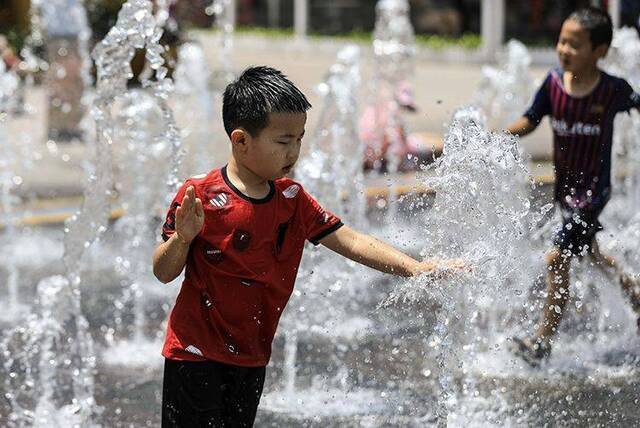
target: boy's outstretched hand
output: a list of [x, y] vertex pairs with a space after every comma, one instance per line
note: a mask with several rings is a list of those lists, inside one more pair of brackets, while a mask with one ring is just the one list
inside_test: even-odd
[[357, 262], [383, 272], [405, 277], [409, 277], [429, 273], [444, 277], [456, 273], [468, 272], [472, 269], [467, 263], [460, 259], [441, 260], [431, 259], [420, 262], [405, 254], [393, 247], [371, 236], [360, 233], [346, 226], [344, 226], [320, 240], [323, 245], [339, 254]]
[[204, 223], [204, 211], [201, 199], [195, 197], [194, 188], [193, 186], [189, 186], [182, 201], [182, 205], [177, 208], [175, 216], [175, 220], [176, 234], [183, 243], [188, 244], [198, 235]]
[[467, 273], [472, 270], [469, 264], [461, 259], [450, 259], [446, 260], [430, 259], [419, 263], [416, 275], [419, 275], [423, 273], [439, 273], [445, 276], [457, 273]]

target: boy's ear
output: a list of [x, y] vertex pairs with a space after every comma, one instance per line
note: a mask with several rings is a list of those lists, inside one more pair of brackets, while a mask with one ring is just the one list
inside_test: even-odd
[[238, 148], [242, 149], [246, 149], [247, 144], [247, 140], [250, 136], [244, 129], [240, 128], [235, 128], [232, 132], [230, 136], [232, 146]]

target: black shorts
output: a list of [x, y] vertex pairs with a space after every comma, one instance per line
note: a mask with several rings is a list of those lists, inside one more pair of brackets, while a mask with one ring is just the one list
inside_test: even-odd
[[577, 211], [562, 210], [563, 221], [562, 226], [558, 231], [553, 243], [563, 251], [569, 251], [574, 255], [581, 256], [592, 250], [596, 233], [603, 229], [601, 224], [598, 219], [599, 215], [601, 211]]
[[178, 361], [165, 359], [162, 404], [162, 428], [170, 428], [212, 427], [217, 428], [244, 428], [253, 426], [265, 379], [265, 367], [239, 367], [211, 361], [201, 362]]

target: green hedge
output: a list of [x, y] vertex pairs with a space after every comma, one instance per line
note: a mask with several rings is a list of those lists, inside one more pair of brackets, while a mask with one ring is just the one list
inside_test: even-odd
[[[446, 48], [457, 47], [471, 50], [479, 48], [481, 44], [481, 40], [480, 35], [468, 33], [459, 37], [432, 35], [416, 35], [416, 44], [428, 48], [436, 50], [441, 50]], [[275, 28], [253, 27], [237, 27], [236, 33], [242, 35], [250, 35], [271, 38], [288, 38], [293, 36], [294, 32], [292, 28]], [[327, 39], [342, 40], [356, 42], [368, 43], [372, 41], [372, 33], [363, 31], [356, 31], [337, 35], [325, 35], [311, 32], [308, 36], [312, 39], [322, 40]]]

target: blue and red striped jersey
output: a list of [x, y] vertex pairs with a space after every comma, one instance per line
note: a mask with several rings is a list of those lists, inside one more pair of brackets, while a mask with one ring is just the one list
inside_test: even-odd
[[611, 192], [611, 162], [614, 119], [617, 113], [640, 107], [640, 97], [625, 80], [602, 72], [599, 82], [589, 95], [578, 97], [568, 94], [564, 87], [562, 69], [553, 69], [549, 73], [537, 93], [531, 106], [524, 115], [529, 121], [537, 126], [545, 115], [549, 115], [553, 131], [554, 143], [553, 157], [556, 177], [555, 198], [562, 206], [569, 209], [600, 210], [606, 205]]

